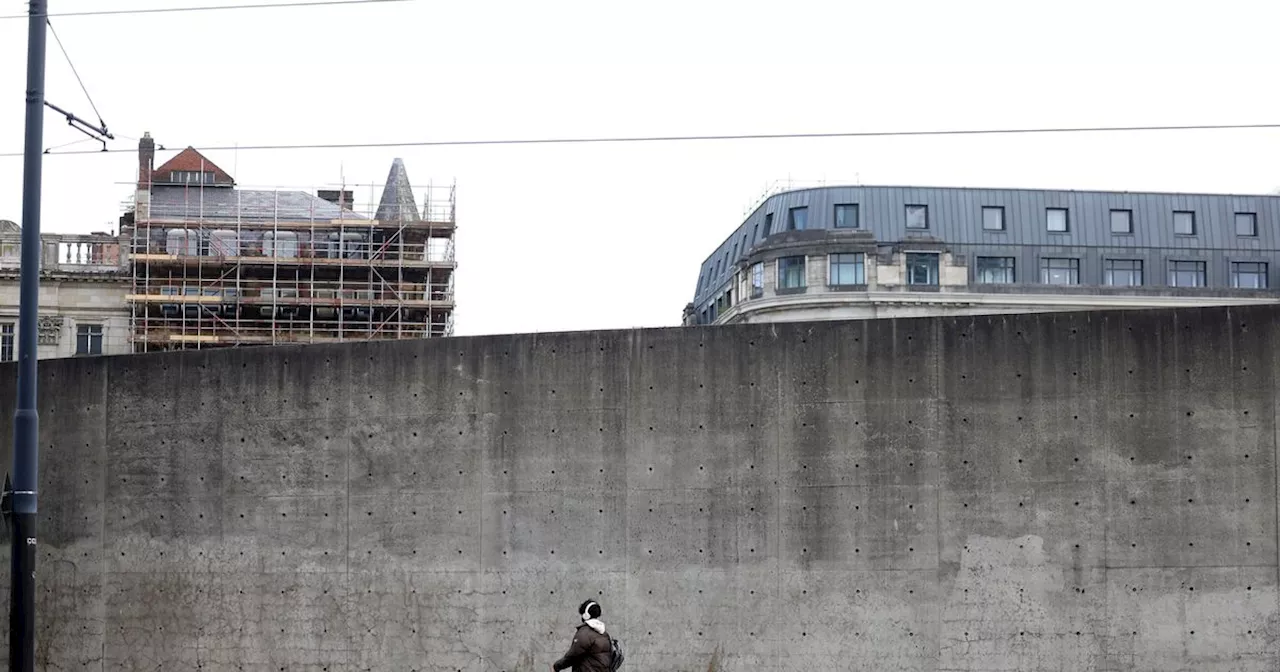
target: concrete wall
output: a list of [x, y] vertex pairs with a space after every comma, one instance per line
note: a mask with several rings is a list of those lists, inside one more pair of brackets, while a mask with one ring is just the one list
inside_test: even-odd
[[[1120, 670], [1269, 671], [1277, 669], [1277, 387], [1280, 308], [1253, 307], [797, 324], [455, 339], [57, 360], [42, 364], [41, 654], [49, 670], [438, 670], [545, 670], [569, 641], [579, 601], [599, 599], [635, 670], [728, 670], [1007, 671]], [[12, 408], [12, 386], [2, 386], [0, 407]]]

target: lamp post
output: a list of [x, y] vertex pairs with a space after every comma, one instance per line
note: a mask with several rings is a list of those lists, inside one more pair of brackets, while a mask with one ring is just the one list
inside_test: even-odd
[[18, 337], [18, 385], [14, 423], [14, 443], [11, 490], [6, 493], [11, 538], [10, 671], [15, 672], [35, 672], [35, 586], [38, 464], [37, 361], [37, 324], [41, 254], [40, 226], [44, 96], [46, 49], [47, 0], [30, 0], [26, 97], [22, 219], [20, 306]]

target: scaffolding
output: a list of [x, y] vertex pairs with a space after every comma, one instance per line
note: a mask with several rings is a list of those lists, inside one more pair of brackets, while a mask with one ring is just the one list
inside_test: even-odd
[[133, 352], [253, 345], [444, 337], [453, 334], [456, 209], [456, 184], [408, 187], [423, 197], [420, 217], [414, 196], [409, 196], [412, 216], [392, 216], [372, 198], [362, 205], [354, 202], [352, 190], [249, 190], [202, 183], [198, 175], [195, 184], [178, 187], [166, 185], [168, 204], [159, 204], [150, 183], [139, 186], [125, 234], [132, 274], [129, 296]]

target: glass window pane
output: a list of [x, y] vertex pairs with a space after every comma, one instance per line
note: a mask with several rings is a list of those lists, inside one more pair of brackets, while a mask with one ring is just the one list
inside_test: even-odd
[[928, 208], [924, 205], [906, 205], [905, 209], [906, 215], [906, 227], [909, 229], [928, 229]]
[[15, 355], [15, 336], [14, 325], [11, 323], [0, 325], [0, 361], [14, 361]]
[[1232, 287], [1247, 289], [1265, 289], [1269, 286], [1268, 277], [1268, 264], [1264, 262], [1232, 262]]
[[805, 257], [801, 256], [779, 258], [777, 263], [778, 269], [778, 287], [784, 289], [805, 287]]
[[1193, 261], [1170, 261], [1169, 266], [1169, 285], [1175, 287], [1204, 287], [1206, 283], [1206, 267], [1205, 262]]
[[763, 296], [764, 282], [764, 267], [763, 263], [757, 263], [752, 266], [751, 277], [751, 298], [759, 298]]
[[975, 278], [979, 284], [1011, 284], [1015, 282], [1014, 269], [1014, 257], [977, 257]]
[[906, 258], [907, 282], [911, 285], [938, 285], [939, 254], [934, 253], [907, 253]]
[[1110, 259], [1105, 261], [1104, 278], [1104, 283], [1109, 286], [1139, 286], [1143, 285], [1142, 260], [1120, 260]]
[[1004, 216], [1004, 207], [982, 207], [983, 229], [990, 231], [1002, 231], [1005, 229]]
[[788, 230], [805, 230], [807, 226], [807, 207], [797, 207], [789, 210], [788, 217]]
[[766, 237], [778, 232], [773, 229], [774, 213], [767, 213], [765, 216], [764, 229], [764, 233]]
[[1112, 210], [1110, 214], [1111, 232], [1117, 234], [1129, 234], [1133, 232], [1132, 225], [1132, 211], [1128, 210]]
[[836, 286], [865, 285], [865, 274], [864, 255], [860, 253], [830, 254], [830, 284]]
[[1079, 260], [1072, 258], [1045, 258], [1041, 260], [1042, 283], [1054, 285], [1072, 285], [1079, 284]]
[[1176, 211], [1173, 213], [1175, 234], [1182, 235], [1195, 235], [1195, 224], [1194, 213], [1185, 211]]
[[1067, 232], [1069, 227], [1068, 218], [1068, 210], [1059, 208], [1050, 208], [1046, 210], [1047, 230], [1051, 232]]
[[858, 211], [858, 204], [839, 204], [835, 206], [834, 219], [834, 228], [859, 228]]
[[1237, 236], [1257, 236], [1256, 213], [1235, 213], [1235, 227]]

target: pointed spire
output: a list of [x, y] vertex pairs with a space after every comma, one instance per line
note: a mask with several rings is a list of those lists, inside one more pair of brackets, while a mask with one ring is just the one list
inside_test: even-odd
[[402, 159], [396, 158], [393, 162], [375, 217], [378, 221], [389, 222], [415, 222], [420, 220], [410, 182]]

